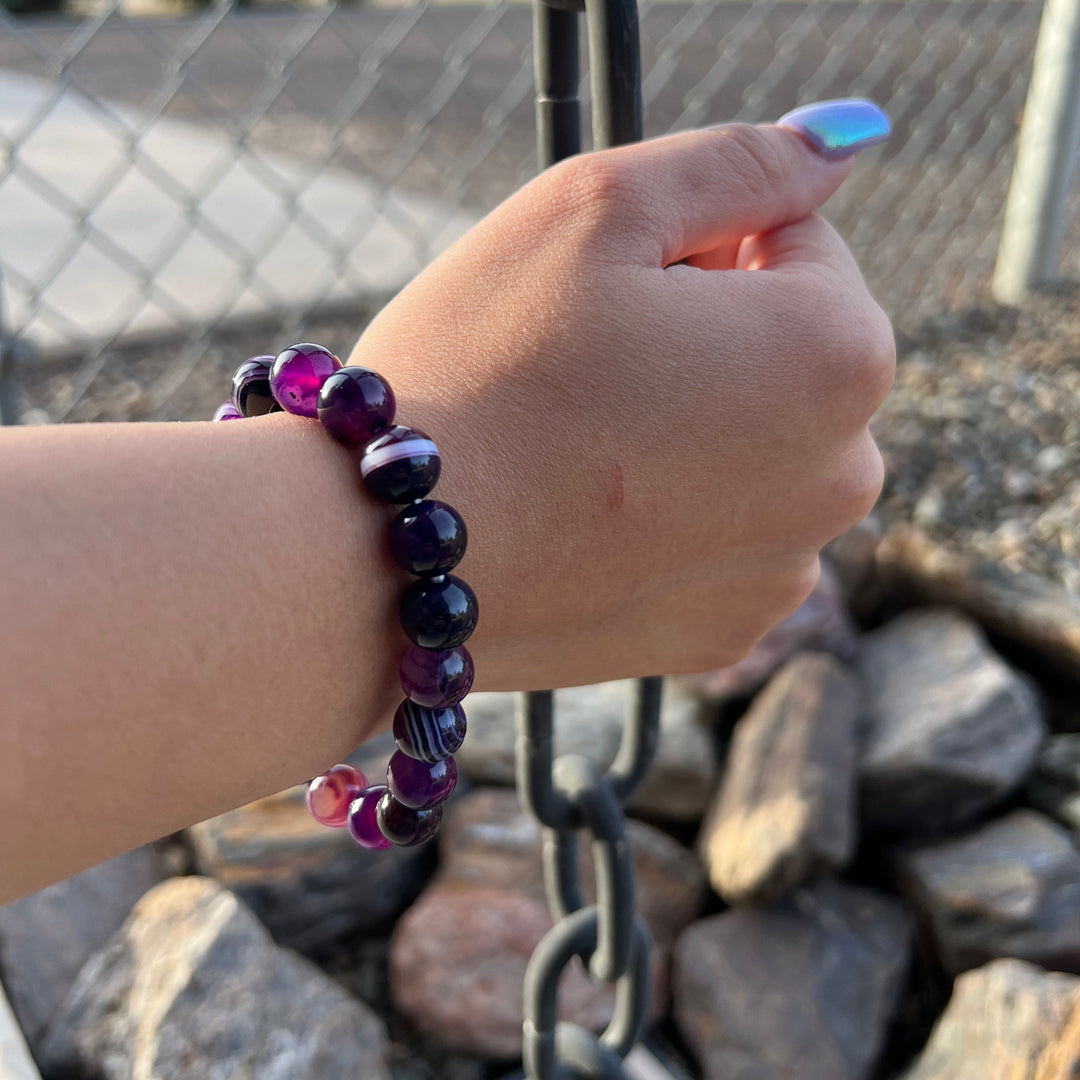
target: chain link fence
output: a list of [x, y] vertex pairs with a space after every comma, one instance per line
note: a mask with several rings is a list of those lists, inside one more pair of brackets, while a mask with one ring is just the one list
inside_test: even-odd
[[[224, 3], [181, 18], [135, 18], [111, 5], [83, 18], [0, 16], [0, 293], [9, 414], [22, 421], [209, 417], [237, 360], [309, 337], [347, 351], [370, 315], [432, 257], [535, 172], [530, 10], [504, 4], [251, 10]], [[702, 0], [641, 8], [646, 136], [733, 119], [770, 120], [802, 102], [848, 95], [868, 96], [884, 106], [894, 122], [894, 138], [864, 158], [825, 211], [854, 248], [872, 288], [900, 328], [984, 298], [991, 277], [1040, 13], [1039, 4], [998, 0], [829, 2]], [[1066, 239], [1066, 270], [1080, 258], [1080, 245]], [[20, 384], [19, 403], [11, 405], [11, 371]]]

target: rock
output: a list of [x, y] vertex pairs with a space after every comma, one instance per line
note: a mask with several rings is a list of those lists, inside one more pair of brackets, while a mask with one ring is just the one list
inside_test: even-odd
[[31, 1056], [23, 1035], [4, 993], [0, 985], [0, 1076], [7, 1080], [40, 1080], [40, 1076]]
[[[702, 816], [718, 774], [718, 760], [710, 731], [700, 720], [702, 705], [669, 680], [665, 682], [658, 748], [651, 770], [627, 804], [629, 811], [670, 820], [695, 821]], [[632, 680], [619, 680], [602, 684], [562, 689], [555, 692], [555, 753], [581, 753], [605, 770], [615, 757], [629, 710]], [[478, 784], [514, 785], [515, 708], [516, 694], [488, 692], [471, 694], [465, 704], [469, 727], [468, 736], [456, 756], [459, 772]]]
[[[544, 895], [540, 861], [540, 827], [522, 810], [513, 791], [480, 788], [459, 800], [447, 814], [440, 845], [443, 863], [438, 878], [400, 920], [391, 943], [391, 979], [394, 1002], [416, 1030], [438, 1047], [507, 1060], [521, 1054], [522, 982], [530, 953], [552, 924]], [[668, 954], [677, 933], [695, 917], [705, 897], [704, 874], [693, 854], [656, 828], [631, 820], [628, 831], [634, 852], [638, 909], [649, 924], [656, 944], [651, 965], [653, 1014], [660, 1015], [665, 1007]], [[575, 965], [568, 970], [560, 998], [563, 1016], [599, 1030], [609, 1020], [614, 997], [609, 986], [595, 986]], [[583, 860], [582, 879], [588, 899], [593, 896], [591, 863]]]
[[911, 850], [898, 856], [904, 890], [936, 939], [942, 966], [953, 975], [1001, 957], [1016, 957], [1059, 970], [1080, 972], [1080, 856], [1066, 831], [1035, 811], [1018, 810], [966, 836]]
[[1068, 1080], [1078, 1075], [1077, 1064], [1080, 1060], [1080, 979], [1067, 974], [1049, 973], [1019, 960], [1000, 960], [957, 978], [949, 1005], [935, 1027], [926, 1048], [902, 1080], [1058, 1080]]
[[681, 935], [674, 954], [674, 1019], [687, 1042], [697, 1054], [705, 1080], [860, 1080], [870, 1075], [898, 1001], [907, 964], [910, 938], [905, 916], [898, 903], [877, 893], [825, 880], [765, 909], [740, 908], [697, 922]]
[[[433, 870], [436, 855], [432, 847], [392, 849], [374, 852], [359, 848], [344, 829], [324, 828], [309, 815], [304, 800], [305, 787], [301, 785], [239, 808], [190, 829], [199, 872], [212, 877], [237, 894], [265, 924], [279, 944], [314, 954], [349, 933], [384, 931], [417, 896]], [[350, 758], [373, 780], [383, 772], [393, 747], [392, 738], [381, 737]]]
[[834, 658], [819, 654], [803, 654], [786, 663], [736, 726], [722, 785], [698, 838], [713, 888], [729, 903], [762, 902], [780, 897], [812, 876], [846, 864], [853, 851], [855, 835], [855, 741], [860, 689], [854, 677]]
[[712, 703], [752, 695], [788, 660], [798, 653], [807, 651], [828, 652], [843, 660], [850, 660], [855, 654], [857, 645], [855, 632], [842, 600], [836, 578], [828, 565], [823, 563], [820, 578], [814, 590], [803, 604], [766, 634], [745, 657], [733, 665], [710, 672], [685, 677], [680, 681], [687, 689]]
[[1026, 795], [1033, 804], [1071, 829], [1075, 836], [1080, 836], [1080, 734], [1053, 735], [1044, 745], [1038, 757], [1035, 770], [1029, 778], [1025, 790]]
[[981, 623], [990, 632], [1032, 652], [1075, 684], [1080, 670], [1080, 598], [1053, 579], [1028, 571], [1013, 571], [997, 562], [948, 548], [930, 539], [920, 529], [908, 526], [893, 526], [879, 546], [876, 557], [879, 571], [888, 592], [900, 601], [953, 605]]
[[205, 877], [175, 878], [149, 891], [108, 944], [87, 962], [51, 1030], [44, 1049], [43, 1072], [60, 1075], [92, 1075], [103, 1080], [151, 1077], [155, 1080], [222, 1080], [242, 1076], [257, 1080], [335, 1080], [346, 1075], [382, 1080], [388, 1076], [384, 1059], [386, 1035], [379, 1020], [310, 962], [274, 944], [265, 929], [237, 897]]
[[827, 564], [834, 573], [841, 599], [847, 609], [859, 619], [870, 618], [880, 607], [884, 598], [884, 593], [878, 572], [876, 555], [883, 533], [880, 522], [872, 515], [829, 543], [823, 552]]
[[136, 901], [162, 877], [153, 847], [146, 846], [130, 851], [39, 891], [0, 907], [0, 973], [14, 1012], [35, 1056], [46, 1029], [86, 960], [122, 925]]
[[962, 825], [1001, 800], [1020, 784], [1032, 766], [1046, 731], [1040, 706], [1032, 689], [989, 648], [978, 626], [959, 613], [941, 608], [906, 613], [864, 639], [857, 666], [866, 688], [867, 725], [859, 765], [863, 818], [870, 825], [906, 833], [942, 830]]

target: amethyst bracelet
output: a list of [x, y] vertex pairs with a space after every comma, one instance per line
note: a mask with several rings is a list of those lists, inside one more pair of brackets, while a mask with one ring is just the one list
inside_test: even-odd
[[463, 645], [475, 627], [478, 608], [475, 595], [465, 582], [450, 574], [465, 552], [468, 532], [460, 515], [449, 505], [426, 498], [440, 475], [440, 454], [434, 442], [423, 432], [394, 424], [395, 398], [390, 386], [376, 372], [360, 367], [344, 367], [333, 353], [319, 345], [302, 342], [274, 356], [256, 356], [244, 362], [233, 376], [230, 400], [219, 407], [212, 419], [222, 421], [284, 411], [317, 419], [339, 443], [360, 449], [359, 470], [366, 488], [381, 501], [404, 506], [389, 528], [389, 547], [394, 560], [418, 579], [404, 591], [400, 608], [401, 624], [412, 644], [400, 663], [400, 682], [406, 698], [397, 709], [392, 728], [398, 749], [389, 762], [385, 784], [370, 785], [358, 768], [339, 763], [309, 783], [306, 799], [311, 814], [323, 825], [346, 828], [358, 845], [373, 850], [420, 844], [434, 835], [458, 776], [453, 755], [464, 739], [467, 723], [460, 703], [473, 686], [473, 660]]

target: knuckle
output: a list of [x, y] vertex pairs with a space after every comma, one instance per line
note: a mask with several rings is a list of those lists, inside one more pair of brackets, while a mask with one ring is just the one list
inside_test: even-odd
[[781, 187], [786, 175], [784, 162], [773, 139], [759, 127], [744, 123], [732, 123], [720, 129], [725, 137], [716, 142], [725, 167], [732, 171], [734, 179], [751, 191], [770, 191]]
[[837, 535], [861, 521], [870, 513], [879, 498], [885, 480], [885, 468], [881, 452], [866, 429], [837, 473], [833, 483], [830, 502], [835, 512], [834, 526]]
[[601, 152], [577, 156], [569, 159], [549, 171], [557, 196], [566, 210], [576, 216], [603, 223], [625, 216], [643, 203], [643, 184], [639, 171], [631, 167], [621, 155]]

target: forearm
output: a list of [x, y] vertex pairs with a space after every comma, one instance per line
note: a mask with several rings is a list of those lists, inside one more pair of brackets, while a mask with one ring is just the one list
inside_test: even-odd
[[311, 421], [278, 415], [228, 424], [77, 425], [0, 431], [0, 556], [6, 569], [0, 593], [0, 790], [0, 902], [139, 843], [319, 773], [389, 721], [398, 700], [397, 659], [406, 642], [397, 624], [397, 598], [407, 577], [386, 554], [385, 529], [393, 513], [362, 490], [349, 455]]

